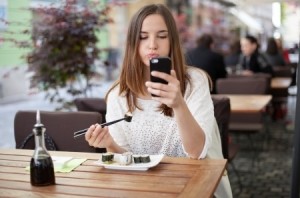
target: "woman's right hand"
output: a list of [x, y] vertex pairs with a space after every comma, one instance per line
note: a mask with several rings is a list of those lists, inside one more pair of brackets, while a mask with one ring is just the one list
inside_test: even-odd
[[107, 126], [103, 128], [98, 124], [96, 124], [90, 126], [85, 136], [86, 141], [88, 142], [90, 146], [101, 148], [106, 148], [111, 146], [114, 140], [113, 139], [110, 134]]

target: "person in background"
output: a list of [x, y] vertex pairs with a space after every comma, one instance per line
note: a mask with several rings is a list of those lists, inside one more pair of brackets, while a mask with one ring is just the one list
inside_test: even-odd
[[267, 44], [267, 50], [266, 48], [265, 56], [268, 62], [273, 66], [285, 66], [286, 64], [282, 55], [279, 50], [276, 42], [274, 38], [269, 38]]
[[240, 42], [241, 41], [237, 40], [233, 42], [232, 42], [230, 46], [230, 52], [225, 58], [225, 63], [226, 67], [234, 67], [238, 64], [240, 55], [241, 55], [241, 49]]
[[241, 66], [241, 69], [240, 74], [242, 75], [249, 76], [260, 72], [273, 74], [273, 71], [271, 66], [266, 59], [259, 51], [259, 45], [257, 40], [254, 36], [250, 35], [247, 35], [241, 39], [241, 49], [242, 53], [239, 60], [238, 66]]
[[[160, 154], [176, 157], [187, 157], [197, 160], [207, 158], [223, 158], [218, 127], [214, 115], [214, 109], [209, 89], [208, 77], [202, 70], [186, 66], [175, 21], [169, 9], [161, 4], [151, 4], [141, 8], [133, 17], [129, 25], [127, 36], [125, 52], [120, 77], [109, 90], [106, 96], [107, 108], [106, 121], [111, 121], [122, 117], [129, 112], [133, 116], [131, 122], [123, 122], [103, 128], [97, 124], [90, 126], [84, 137], [90, 146], [106, 148], [109, 152], [119, 153], [130, 152], [134, 154], [147, 154], [151, 155]], [[150, 74], [150, 59], [167, 55], [172, 61], [171, 75], [153, 70]], [[232, 197], [231, 187], [227, 175], [223, 175], [214, 195], [219, 198]], [[150, 75], [164, 79], [168, 84], [155, 83], [150, 81]], [[157, 96], [152, 98], [151, 93]]]
[[215, 85], [218, 78], [226, 78], [227, 76], [227, 72], [225, 66], [224, 59], [222, 55], [212, 50], [213, 46], [213, 39], [211, 35], [207, 34], [203, 34], [197, 41], [197, 46], [196, 48], [189, 51], [186, 55], [186, 61], [188, 65], [194, 66], [202, 69], [208, 73], [212, 81], [212, 89], [211, 93], [216, 93]]
[[289, 52], [288, 49], [284, 48], [282, 42], [283, 41], [279, 38], [277, 39], [275, 39], [279, 53], [282, 54], [283, 57], [286, 64], [286, 65], [290, 64], [289, 56]]

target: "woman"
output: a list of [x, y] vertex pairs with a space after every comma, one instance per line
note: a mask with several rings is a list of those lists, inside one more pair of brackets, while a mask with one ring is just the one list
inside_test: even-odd
[[244, 75], [252, 75], [255, 73], [263, 72], [272, 74], [272, 69], [270, 65], [265, 58], [260, 54], [258, 48], [260, 47], [256, 38], [250, 35], [248, 35], [241, 39], [241, 48], [242, 54], [240, 57], [239, 64], [242, 68], [241, 74]]
[[[110, 121], [124, 116], [129, 111], [133, 116], [132, 121], [113, 125], [102, 128], [97, 124], [91, 126], [85, 136], [90, 145], [96, 147], [106, 147], [108, 151], [118, 153], [130, 151], [136, 154], [163, 154], [176, 157], [189, 157], [195, 159], [201, 159], [206, 157], [217, 158], [222, 158], [221, 144], [218, 129], [214, 118], [213, 105], [210, 94], [208, 80], [205, 73], [198, 69], [185, 66], [184, 59], [175, 22], [171, 13], [164, 5], [148, 5], [140, 9], [133, 17], [129, 26], [127, 37], [127, 41], [121, 74], [119, 79], [107, 93], [107, 109], [106, 120]], [[159, 72], [150, 72], [153, 76], [164, 79], [169, 84], [154, 83], [150, 81], [149, 59], [159, 56], [169, 56], [172, 61], [171, 75]], [[232, 197], [228, 176], [223, 176], [215, 195], [219, 197]], [[152, 93], [158, 97], [151, 97]]]
[[278, 46], [275, 39], [274, 38], [270, 38], [268, 39], [267, 48], [265, 54], [268, 61], [272, 66], [285, 66], [286, 64], [282, 55], [279, 50]]

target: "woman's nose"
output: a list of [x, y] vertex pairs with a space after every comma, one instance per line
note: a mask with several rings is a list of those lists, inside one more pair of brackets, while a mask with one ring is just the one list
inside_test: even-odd
[[157, 43], [156, 39], [155, 38], [151, 38], [149, 41], [149, 49], [154, 50], [156, 50], [158, 46]]

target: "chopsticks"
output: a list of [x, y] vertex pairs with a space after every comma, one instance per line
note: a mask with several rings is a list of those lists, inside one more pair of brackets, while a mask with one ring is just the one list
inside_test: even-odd
[[[101, 127], [103, 127], [111, 125], [121, 121], [124, 120], [128, 122], [131, 122], [132, 118], [132, 116], [127, 114], [125, 114], [124, 118], [119, 119], [114, 121], [109, 122], [100, 124]], [[86, 133], [89, 128], [85, 128], [87, 129], [84, 129], [74, 132], [74, 139], [78, 138], [78, 137], [82, 136]]]

